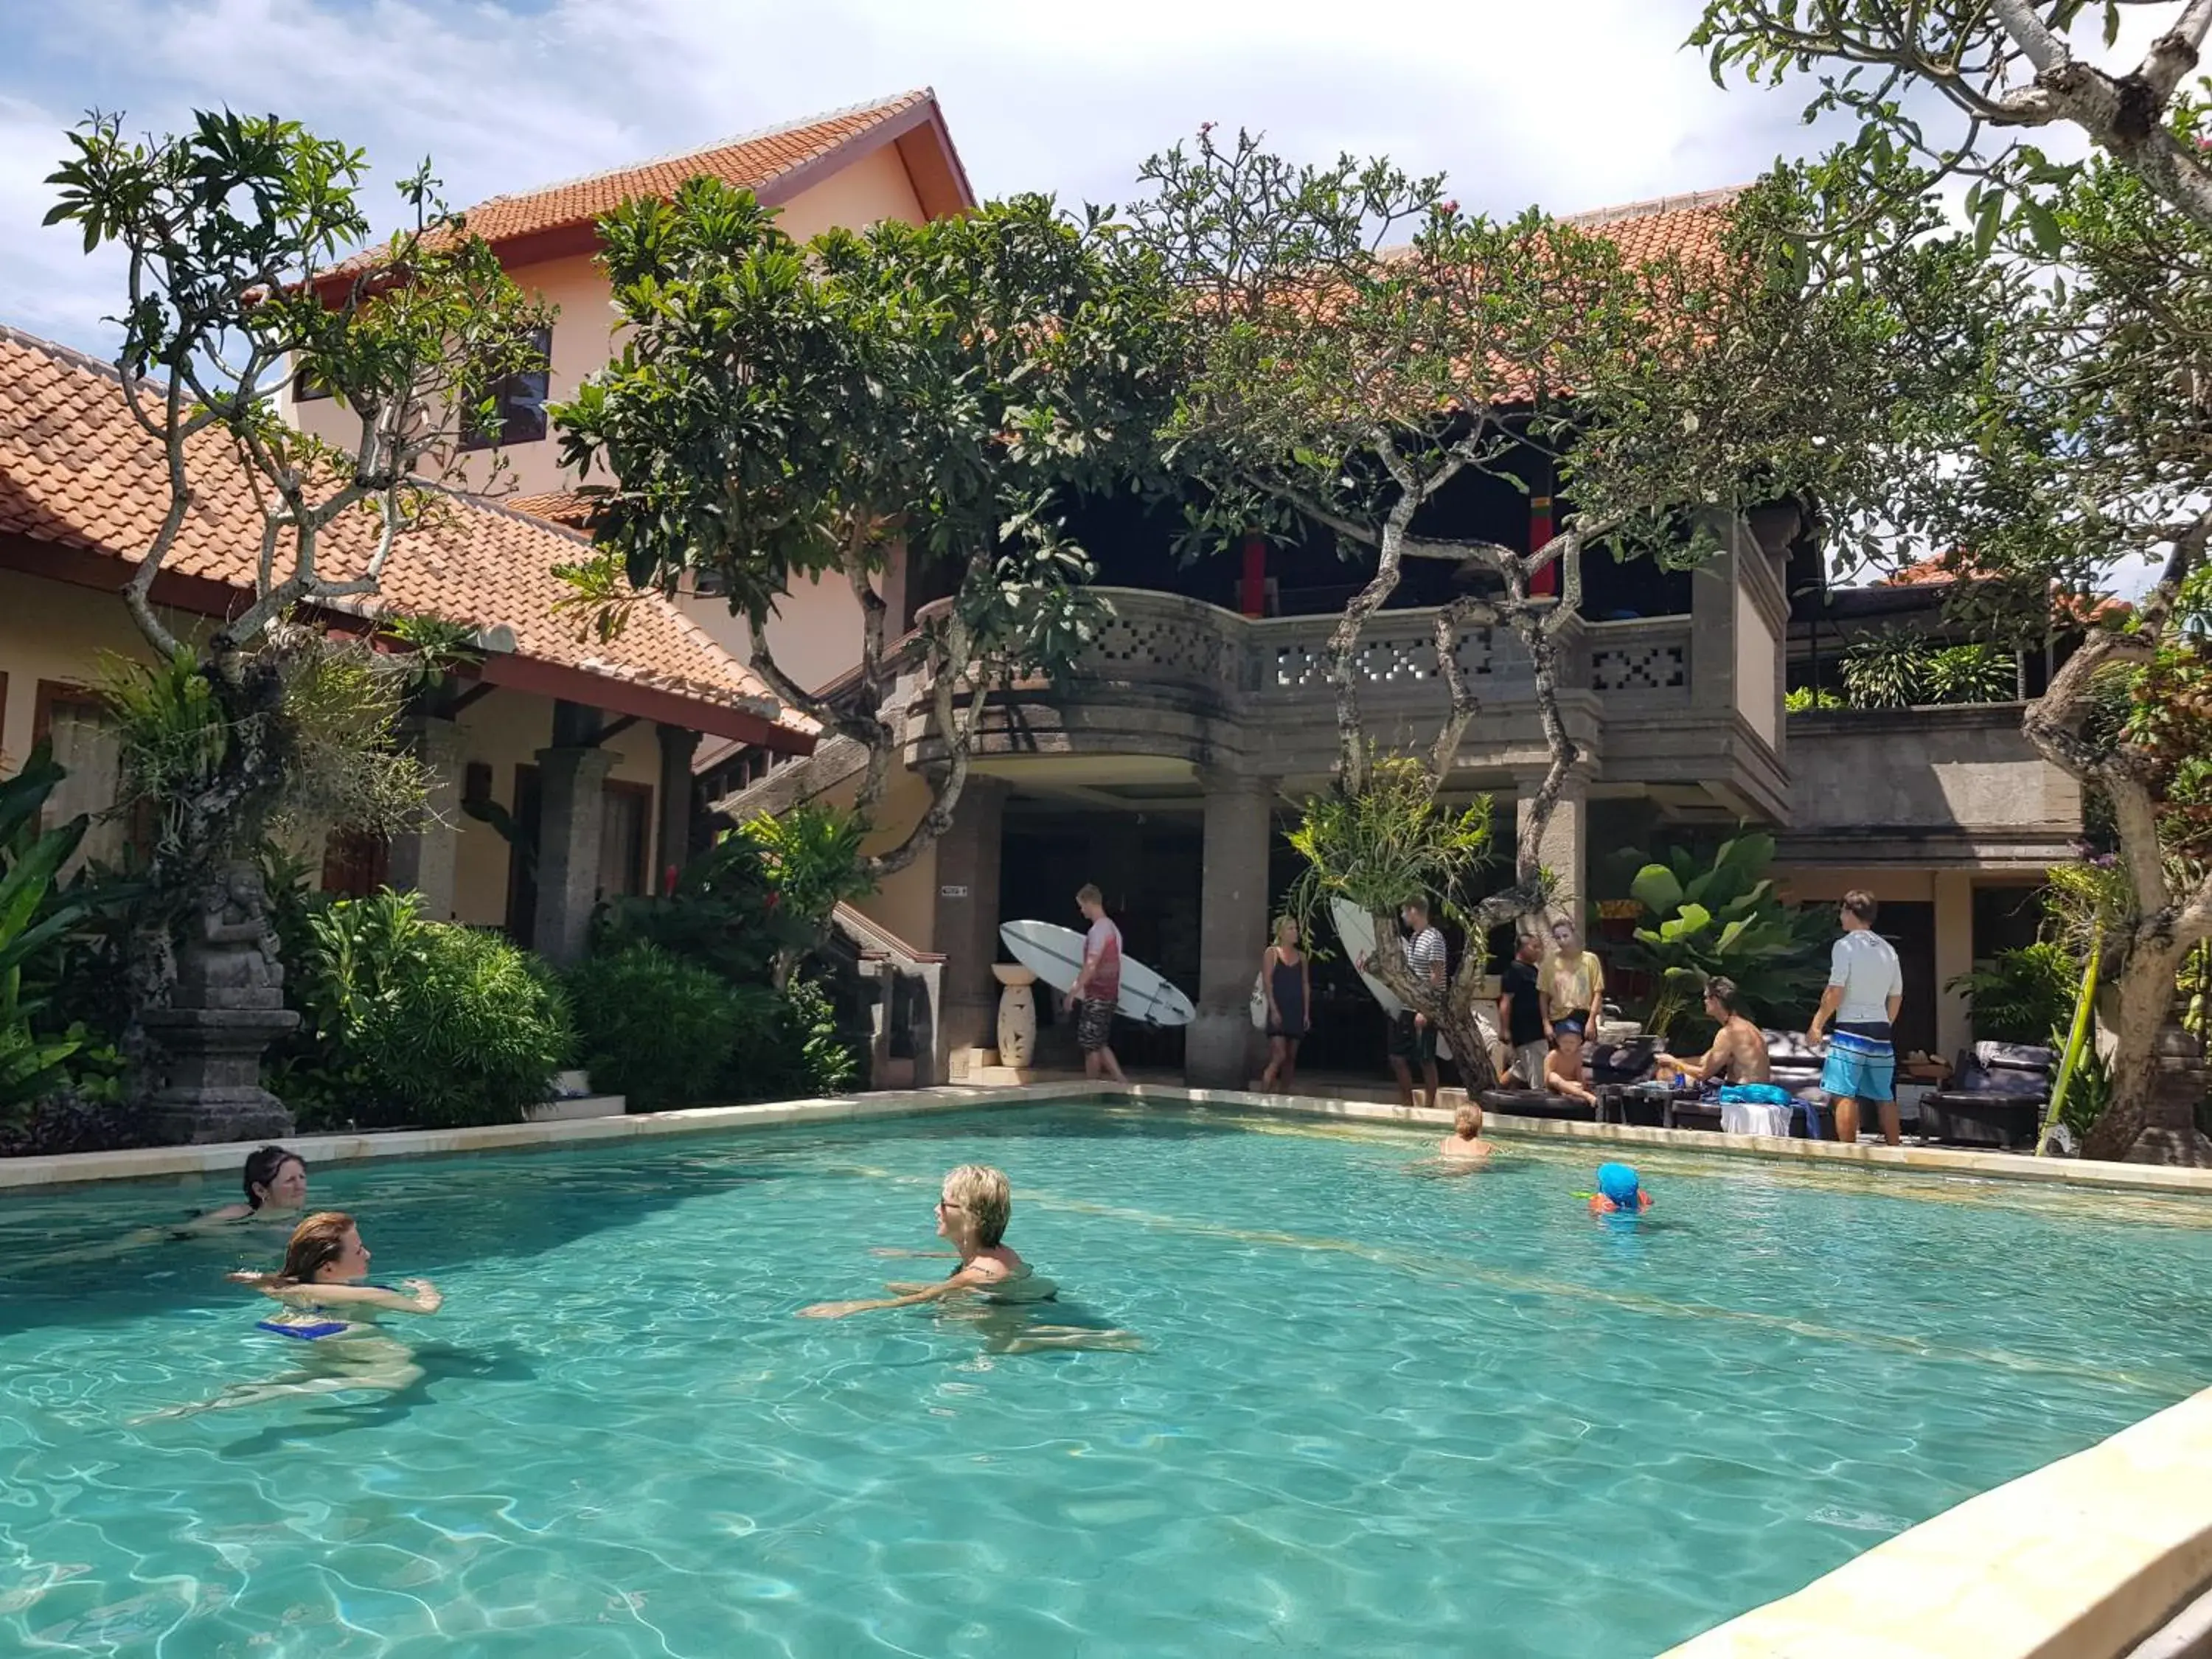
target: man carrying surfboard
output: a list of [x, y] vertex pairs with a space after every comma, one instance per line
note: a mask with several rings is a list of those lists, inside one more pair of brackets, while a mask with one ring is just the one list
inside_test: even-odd
[[1069, 992], [1079, 1045], [1084, 1054], [1086, 1076], [1121, 1084], [1126, 1081], [1109, 1044], [1112, 1018], [1120, 993], [1122, 957], [1121, 937], [1118, 926], [1105, 915], [1101, 890], [1094, 884], [1085, 884], [1076, 895], [1078, 906], [1089, 925], [1085, 944], [1084, 962]]
[[[1415, 1103], [1411, 1067], [1419, 1066], [1423, 1089], [1421, 1105], [1434, 1109], [1439, 1089], [1437, 1028], [1427, 1015], [1406, 1008], [1394, 1022], [1388, 1051], [1400, 1091], [1401, 1104], [1411, 1109]], [[1410, 936], [1402, 943], [1407, 970], [1416, 980], [1425, 980], [1442, 994], [1446, 983], [1447, 947], [1442, 933], [1430, 923], [1427, 901], [1417, 896], [1402, 906], [1401, 919]]]

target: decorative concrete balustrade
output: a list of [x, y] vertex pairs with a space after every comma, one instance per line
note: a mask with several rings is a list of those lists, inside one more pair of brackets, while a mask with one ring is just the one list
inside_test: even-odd
[[[1184, 596], [1140, 590], [1102, 589], [1114, 611], [1077, 667], [1077, 681], [1171, 690], [1198, 702], [1242, 702], [1261, 709], [1327, 700], [1331, 690], [1329, 640], [1340, 619], [1334, 616], [1249, 619]], [[1561, 685], [1644, 707], [1690, 704], [1692, 618], [1682, 616], [1621, 622], [1580, 623], [1562, 641]], [[1363, 629], [1354, 665], [1363, 687], [1363, 706], [1380, 715], [1445, 707], [1449, 699], [1434, 649], [1435, 609], [1381, 611]], [[1534, 702], [1533, 681], [1527, 653], [1509, 629], [1471, 628], [1460, 635], [1455, 656], [1469, 687], [1486, 704]]]

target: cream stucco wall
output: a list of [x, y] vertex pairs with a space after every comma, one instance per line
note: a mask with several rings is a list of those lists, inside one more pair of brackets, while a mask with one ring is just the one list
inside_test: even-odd
[[1738, 705], [1749, 726], [1772, 748], [1778, 748], [1782, 718], [1783, 660], [1778, 641], [1755, 597], [1740, 583], [1735, 592], [1735, 684]]
[[[606, 279], [588, 253], [517, 266], [511, 273], [528, 290], [556, 308], [549, 371], [549, 401], [571, 398], [585, 377], [605, 367], [617, 336]], [[896, 145], [885, 143], [800, 193], [781, 209], [779, 222], [785, 232], [802, 240], [837, 225], [859, 229], [890, 218], [920, 223], [925, 214]], [[779, 663], [805, 689], [822, 687], [857, 663], [860, 608], [843, 580], [801, 583], [780, 603], [768, 637]], [[486, 455], [465, 456], [460, 476], [471, 488], [497, 486], [517, 495], [541, 494], [571, 487], [583, 480], [558, 465], [558, 443], [550, 431], [544, 441], [508, 446], [500, 453], [501, 477], [492, 480]], [[289, 419], [325, 441], [349, 448], [358, 439], [357, 422], [333, 399], [292, 404], [288, 387], [283, 400]], [[720, 599], [697, 599], [683, 601], [687, 612], [742, 662], [750, 653], [749, 629]]]
[[[0, 569], [0, 672], [7, 675], [4, 708], [0, 708], [0, 773], [12, 773], [32, 748], [38, 683], [88, 686], [100, 680], [104, 653], [146, 656], [149, 651], [118, 599], [98, 591]], [[462, 762], [487, 762], [493, 770], [492, 798], [512, 811], [517, 765], [530, 764], [551, 738], [552, 700], [542, 696], [496, 689], [464, 710], [458, 723], [462, 734]], [[507, 845], [490, 827], [457, 811], [456, 921], [496, 927], [505, 921], [508, 871]], [[605, 746], [617, 757], [611, 779], [657, 788], [659, 763], [658, 741], [652, 724], [641, 722], [611, 737]], [[180, 637], [189, 638], [209, 625], [205, 617], [170, 612], [164, 619]], [[657, 800], [647, 809], [647, 833], [659, 819]]]

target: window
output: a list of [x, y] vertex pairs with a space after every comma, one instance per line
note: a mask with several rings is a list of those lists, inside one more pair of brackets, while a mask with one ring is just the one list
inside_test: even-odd
[[544, 441], [547, 435], [545, 404], [549, 393], [550, 329], [536, 330], [532, 341], [542, 364], [532, 372], [501, 376], [489, 390], [497, 422], [495, 429], [479, 428], [476, 424], [474, 409], [465, 417], [460, 447], [470, 450]]

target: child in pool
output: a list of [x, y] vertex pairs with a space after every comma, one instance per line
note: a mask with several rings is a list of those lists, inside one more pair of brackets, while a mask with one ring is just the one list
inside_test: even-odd
[[1601, 1165], [1597, 1174], [1598, 1192], [1589, 1198], [1589, 1207], [1594, 1215], [1623, 1214], [1637, 1216], [1650, 1209], [1654, 1202], [1650, 1194], [1641, 1188], [1639, 1177], [1632, 1167], [1615, 1162]]
[[805, 1317], [839, 1318], [860, 1312], [908, 1306], [973, 1291], [1001, 1304], [1048, 1300], [1056, 1291], [1052, 1281], [1039, 1277], [1003, 1240], [1011, 1213], [1011, 1187], [1004, 1173], [991, 1166], [963, 1165], [945, 1176], [936, 1209], [937, 1233], [953, 1245], [960, 1263], [945, 1280], [927, 1285], [888, 1284], [890, 1297], [817, 1304], [799, 1310]]
[[1463, 1168], [1476, 1166], [1489, 1158], [1495, 1149], [1494, 1145], [1482, 1139], [1483, 1111], [1480, 1104], [1471, 1101], [1459, 1106], [1455, 1115], [1455, 1133], [1443, 1139], [1437, 1148], [1437, 1158]]

